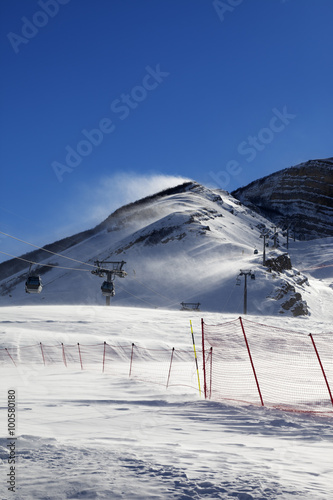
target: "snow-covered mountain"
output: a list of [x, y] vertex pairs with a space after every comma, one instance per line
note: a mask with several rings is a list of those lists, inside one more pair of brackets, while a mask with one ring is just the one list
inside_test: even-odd
[[[330, 266], [332, 262], [332, 239], [309, 241], [303, 251], [312, 256], [304, 267], [298, 249], [301, 243], [290, 241], [289, 251], [291, 258], [284, 256], [286, 239], [280, 231], [276, 240], [278, 248], [272, 248], [274, 231], [270, 221], [242, 204], [226, 191], [209, 189], [195, 182], [187, 182], [120, 208], [92, 230], [81, 233], [47, 246], [48, 250], [60, 255], [54, 255], [38, 250], [25, 254], [23, 258], [40, 263], [33, 270], [42, 276], [43, 286], [42, 294], [26, 294], [24, 285], [29, 265], [24, 261], [12, 260], [1, 264], [0, 300], [2, 305], [33, 304], [104, 304], [105, 300], [100, 289], [103, 279], [91, 273], [97, 261], [125, 261], [124, 268], [128, 275], [123, 279], [115, 278], [116, 295], [111, 299], [115, 305], [179, 309], [182, 302], [200, 303], [201, 310], [243, 314], [244, 275], [239, 278], [240, 286], [235, 283], [240, 270], [251, 270], [256, 279], [247, 278], [248, 299], [247, 307], [248, 313], [268, 315], [272, 314], [295, 315], [321, 314], [326, 309], [321, 299], [324, 293], [328, 300], [333, 299], [332, 276], [328, 273], [319, 281], [313, 274], [311, 267]], [[266, 256], [269, 266], [263, 266], [263, 241], [260, 237], [263, 230], [269, 234]], [[326, 245], [326, 253], [317, 252], [316, 247]]]
[[244, 187], [235, 190], [232, 194], [244, 204], [260, 213], [281, 227], [289, 227], [291, 231], [295, 232], [297, 239], [310, 239], [333, 236], [333, 158], [312, 160], [277, 172], [255, 181]]

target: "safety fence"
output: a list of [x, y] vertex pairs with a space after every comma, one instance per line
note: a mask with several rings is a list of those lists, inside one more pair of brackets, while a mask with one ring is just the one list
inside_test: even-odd
[[113, 376], [127, 376], [134, 379], [161, 385], [167, 387], [184, 386], [199, 390], [195, 360], [193, 350], [184, 350], [172, 348], [152, 349], [140, 346], [133, 343], [126, 345], [112, 345], [106, 342], [97, 344], [64, 344], [48, 345], [40, 342], [38, 344], [5, 348], [0, 348], [0, 366], [10, 364], [17, 367], [30, 365], [37, 366], [50, 366], [56, 364], [60, 364], [69, 369], [98, 371]]
[[[226, 323], [210, 325], [201, 320], [202, 330], [202, 349], [150, 348], [135, 344], [115, 345], [105, 342], [90, 344], [62, 344], [50, 345], [41, 343], [0, 348], [0, 365], [25, 366], [50, 366], [56, 364], [72, 370], [91, 370], [117, 377], [121, 376], [169, 387], [189, 387], [206, 398], [214, 401], [229, 400], [293, 411], [322, 413], [333, 415], [333, 333], [319, 333], [309, 334], [256, 323], [247, 319], [239, 318]], [[191, 324], [193, 344], [194, 340]]]
[[236, 320], [218, 325], [207, 325], [202, 319], [202, 344], [204, 381], [203, 386], [205, 398], [215, 400], [236, 400], [248, 403], [294, 411], [333, 413], [332, 389], [333, 385], [333, 333], [307, 334], [269, 326], [239, 318]]

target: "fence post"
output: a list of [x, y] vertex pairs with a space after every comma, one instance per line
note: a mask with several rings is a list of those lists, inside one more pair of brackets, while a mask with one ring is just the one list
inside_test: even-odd
[[41, 351], [44, 365], [45, 366], [46, 362], [45, 364], [45, 359], [43, 349], [42, 343], [40, 342]]
[[242, 319], [243, 318], [239, 317], [240, 322], [247, 348], [251, 364], [257, 387], [261, 402], [261, 405], [264, 406], [264, 404], [262, 396], [260, 389], [259, 384], [256, 373], [251, 354], [249, 347], [243, 324]]
[[204, 395], [205, 399], [207, 398], [207, 394], [206, 375], [205, 356], [204, 333], [204, 321], [202, 317], [201, 319], [202, 338], [202, 347], [203, 365], [204, 384]]
[[129, 377], [131, 376], [132, 366], [133, 356], [133, 352], [135, 344], [133, 343], [132, 342], [131, 357], [130, 362], [130, 366]]
[[196, 352], [194, 336], [192, 324], [192, 323], [191, 319], [190, 322], [191, 332], [193, 345], [195, 361], [197, 374], [198, 384], [199, 392], [200, 398], [201, 396], [200, 378], [199, 375], [198, 364]]
[[166, 387], [167, 389], [168, 387], [171, 371], [171, 368], [172, 364], [174, 351], [174, 347], [173, 346], [172, 351], [171, 357], [169, 370], [168, 377]]
[[81, 370], [83, 370], [83, 367], [81, 354], [80, 347], [79, 343], [77, 343], [78, 347], [80, 362], [81, 366]]
[[311, 332], [309, 335], [310, 337], [318, 359], [322, 372], [324, 378], [329, 394], [332, 405], [333, 407], [333, 399], [331, 391], [326, 375], [325, 371], [320, 358], [319, 353], [318, 351], [312, 335]]
[[61, 342], [62, 348], [62, 354], [64, 363], [67, 368], [67, 364], [65, 354], [64, 344], [62, 343]]
[[16, 367], [16, 364], [14, 360], [8, 351], [6, 347], [5, 349], [8, 355]]
[[209, 399], [211, 399], [212, 389], [212, 361], [213, 347], [211, 347], [210, 350], [210, 388]]
[[105, 359], [106, 343], [104, 340], [104, 344], [103, 359], [103, 367], [102, 371], [104, 374]]

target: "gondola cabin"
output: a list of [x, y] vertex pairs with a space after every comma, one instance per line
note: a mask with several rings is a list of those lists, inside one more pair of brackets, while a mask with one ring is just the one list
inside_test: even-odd
[[25, 289], [26, 293], [40, 293], [42, 290], [42, 282], [40, 276], [29, 276], [25, 284]]
[[105, 296], [113, 296], [115, 295], [115, 291], [113, 282], [109, 281], [104, 281], [101, 287], [102, 295]]

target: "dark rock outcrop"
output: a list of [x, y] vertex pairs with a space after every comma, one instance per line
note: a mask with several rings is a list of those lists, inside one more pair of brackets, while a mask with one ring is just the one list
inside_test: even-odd
[[302, 297], [300, 293], [296, 292], [294, 294], [289, 297], [287, 301], [283, 302], [281, 306], [283, 310], [292, 312], [293, 316], [301, 316], [308, 315], [308, 310], [306, 301], [302, 300]]
[[253, 182], [247, 186], [236, 190], [231, 194], [245, 205], [256, 211], [281, 227], [289, 227], [298, 239], [313, 239], [322, 237], [333, 236], [333, 157], [323, 160], [312, 160], [277, 172]]
[[274, 258], [266, 259], [265, 264], [266, 268], [267, 266], [270, 271], [275, 271], [279, 273], [285, 271], [283, 270], [288, 270], [292, 269], [292, 266], [290, 258], [288, 254], [282, 254]]

